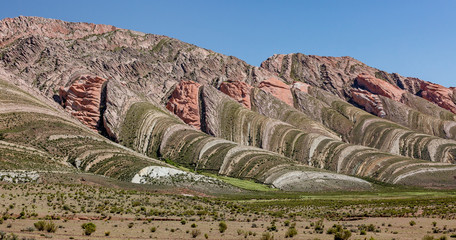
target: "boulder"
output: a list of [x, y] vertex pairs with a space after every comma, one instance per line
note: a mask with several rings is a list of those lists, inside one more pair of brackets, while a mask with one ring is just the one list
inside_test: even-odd
[[201, 85], [193, 81], [181, 81], [176, 87], [173, 92], [166, 106], [167, 109], [176, 115], [186, 123], [200, 130], [201, 126], [199, 108], [199, 89]]

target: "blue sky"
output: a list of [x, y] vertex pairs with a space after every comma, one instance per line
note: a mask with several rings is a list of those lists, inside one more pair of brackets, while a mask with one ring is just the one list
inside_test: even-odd
[[144, 32], [165, 35], [225, 54], [235, 56], [257, 66], [264, 60], [276, 53], [299, 53], [328, 56], [351, 56], [371, 66], [390, 72], [396, 72], [405, 76], [411, 76], [448, 86], [456, 86], [456, 78], [453, 73], [456, 68], [456, 1], [450, 0], [347, 0], [255, 1], [220, 1], [216, 0], [208, 1], [137, 1], [133, 0], [123, 1], [80, 0], [76, 1], [23, 1], [19, 0], [3, 2], [0, 11], [0, 18], [22, 16], [38, 16], [69, 21], [101, 23]]

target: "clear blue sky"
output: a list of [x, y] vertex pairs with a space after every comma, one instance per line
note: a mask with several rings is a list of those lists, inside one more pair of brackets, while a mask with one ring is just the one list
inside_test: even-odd
[[144, 32], [165, 35], [225, 54], [235, 56], [257, 66], [264, 60], [276, 53], [300, 53], [328, 56], [351, 56], [371, 66], [390, 72], [396, 72], [402, 75], [417, 77], [447, 86], [456, 86], [456, 78], [454, 72], [456, 68], [456, 1], [450, 0], [340, 0], [262, 1], [234, 0], [226, 1], [214, 0], [200, 1], [196, 0], [168, 1], [115, 1], [87, 0], [69, 1], [65, 0], [51, 1], [4, 1], [0, 9], [0, 18], [22, 16], [38, 16], [69, 21], [101, 23]]

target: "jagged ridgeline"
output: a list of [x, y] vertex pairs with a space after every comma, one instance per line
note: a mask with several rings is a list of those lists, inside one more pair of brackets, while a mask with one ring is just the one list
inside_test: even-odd
[[[420, 159], [436, 162], [456, 163], [456, 142], [452, 140], [444, 139], [414, 131], [408, 128], [391, 121], [370, 114], [352, 105], [329, 93], [316, 88], [310, 87], [308, 93], [299, 91], [295, 91], [296, 107], [300, 110], [318, 120], [342, 134], [350, 143], [362, 145], [371, 147], [395, 154]], [[328, 124], [324, 117], [328, 115], [328, 112], [342, 119], [349, 119], [351, 128], [351, 131], [340, 131], [332, 125]], [[308, 111], [314, 105], [313, 102], [318, 102], [322, 107], [322, 112]]]
[[45, 100], [37, 98], [15, 86], [0, 80], [0, 169], [7, 170], [58, 171], [87, 171], [123, 180], [129, 181], [142, 169], [149, 166], [167, 166], [163, 162], [146, 157], [131, 150], [104, 138], [61, 111], [47, 105]]
[[261, 183], [270, 184], [281, 189], [297, 191], [328, 190], [343, 190], [366, 189], [370, 188], [370, 184], [360, 179], [305, 166], [279, 154], [254, 147], [240, 145], [233, 142], [207, 135], [185, 124], [177, 118], [169, 113], [147, 102], [139, 102], [131, 105], [123, 122], [119, 138], [121, 143], [128, 147], [152, 157], [166, 159], [195, 170], [202, 170], [232, 177], [244, 179], [251, 179]]
[[[432, 163], [421, 160], [408, 158], [379, 151], [376, 149], [349, 144], [327, 136], [302, 130], [292, 125], [273, 118], [269, 118], [256, 112], [249, 110], [211, 86], [201, 86], [202, 101], [206, 110], [201, 118], [206, 120], [207, 131], [214, 133], [218, 137], [250, 146], [254, 146], [278, 153], [304, 164], [340, 173], [371, 178], [380, 181], [392, 183], [398, 183], [408, 177], [424, 173], [431, 168], [435, 171], [441, 171], [447, 173], [456, 171], [456, 166], [450, 164]], [[262, 90], [256, 89], [253, 93], [252, 109], [263, 109], [262, 105], [272, 105], [281, 109], [282, 116], [287, 116], [286, 112], [297, 111], [285, 104], [277, 103], [274, 97]], [[441, 177], [442, 182], [452, 182], [451, 174]], [[280, 111], [267, 111], [271, 113]]]

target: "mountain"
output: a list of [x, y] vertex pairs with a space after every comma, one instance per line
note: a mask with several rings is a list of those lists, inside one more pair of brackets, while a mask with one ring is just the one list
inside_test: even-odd
[[198, 188], [216, 188], [220, 186], [218, 180], [201, 174], [221, 175], [253, 181], [290, 191], [372, 190], [375, 182], [434, 188], [456, 188], [456, 90], [421, 80], [388, 73], [368, 66], [350, 57], [323, 57], [300, 54], [274, 55], [256, 67], [234, 57], [224, 55], [164, 36], [142, 33], [106, 25], [67, 22], [36, 17], [5, 18], [0, 23], [0, 148], [0, 167], [4, 170], [45, 170], [93, 173], [125, 181], [147, 184], [172, 184], [195, 188], [194, 182], [202, 182]]

